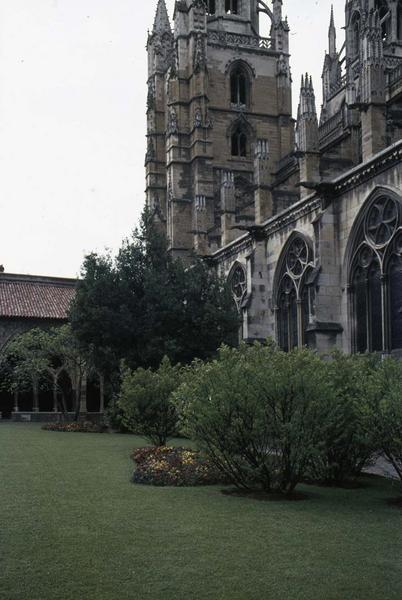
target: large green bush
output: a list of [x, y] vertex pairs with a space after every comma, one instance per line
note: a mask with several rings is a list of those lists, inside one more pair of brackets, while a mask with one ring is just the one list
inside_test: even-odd
[[402, 482], [402, 361], [391, 358], [387, 358], [378, 366], [366, 383], [366, 393], [369, 403], [369, 412], [370, 426], [375, 436], [377, 446], [393, 466]]
[[176, 390], [180, 383], [181, 366], [172, 366], [168, 358], [165, 357], [157, 371], [138, 369], [134, 371], [127, 370], [124, 374], [118, 404], [123, 413], [122, 424], [134, 433], [141, 435], [157, 446], [164, 446], [169, 438], [177, 434], [178, 430], [178, 414], [175, 406], [171, 399], [172, 392]]
[[249, 489], [257, 487], [269, 492], [291, 493], [306, 475], [312, 464], [321, 461], [334, 398], [333, 388], [328, 381], [325, 363], [313, 352], [306, 350], [296, 350], [286, 355], [271, 344], [265, 346], [256, 344], [251, 347], [243, 345], [238, 349], [222, 348], [217, 359], [210, 363], [197, 362], [187, 370], [183, 383], [175, 395], [183, 420], [183, 424], [188, 433], [206, 453], [214, 464], [238, 487]]
[[369, 465], [376, 450], [376, 441], [368, 418], [367, 401], [365, 390], [367, 383], [373, 375], [378, 365], [378, 360], [370, 355], [347, 355], [336, 351], [326, 364], [328, 379], [334, 389], [331, 397], [330, 418], [326, 433], [324, 447], [325, 451], [322, 455], [322, 459], [314, 464], [312, 474], [313, 478], [329, 484], [341, 485], [350, 479], [359, 476], [364, 468]]

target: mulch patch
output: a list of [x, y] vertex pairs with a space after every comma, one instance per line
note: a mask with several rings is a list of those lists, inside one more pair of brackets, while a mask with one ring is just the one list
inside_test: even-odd
[[236, 488], [234, 489], [228, 489], [222, 490], [222, 494], [233, 497], [240, 497], [252, 499], [269, 502], [298, 502], [307, 500], [311, 498], [311, 495], [305, 493], [299, 492], [294, 492], [291, 494], [269, 493], [263, 491], [255, 490], [241, 490]]

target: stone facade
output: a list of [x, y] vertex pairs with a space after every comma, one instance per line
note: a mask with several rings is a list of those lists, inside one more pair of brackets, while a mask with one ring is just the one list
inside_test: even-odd
[[[176, 3], [172, 32], [164, 0], [159, 0], [153, 31], [148, 40], [149, 70], [147, 180], [147, 203], [168, 235], [172, 253], [186, 258], [192, 251], [207, 257], [231, 283], [236, 304], [243, 317], [243, 338], [250, 340], [274, 337], [284, 349], [307, 344], [325, 352], [335, 346], [348, 351], [399, 351], [402, 347], [402, 190], [402, 2], [398, 0], [350, 0], [346, 2], [346, 44], [338, 51], [333, 12], [330, 17], [329, 42], [323, 69], [323, 107], [318, 116], [313, 83], [308, 74], [302, 79], [297, 120], [291, 119], [292, 92], [289, 49], [289, 27], [282, 15], [282, 0], [274, 0], [270, 5], [259, 0], [185, 0]], [[260, 19], [270, 20], [270, 38], [260, 37]]]

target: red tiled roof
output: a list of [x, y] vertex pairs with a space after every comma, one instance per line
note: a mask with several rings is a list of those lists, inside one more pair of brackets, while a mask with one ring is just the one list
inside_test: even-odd
[[66, 320], [70, 304], [75, 294], [76, 281], [65, 279], [0, 274], [0, 318], [28, 318], [56, 320]]

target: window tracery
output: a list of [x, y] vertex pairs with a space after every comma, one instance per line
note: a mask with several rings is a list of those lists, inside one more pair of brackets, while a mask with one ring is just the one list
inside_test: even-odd
[[245, 269], [242, 265], [237, 265], [234, 269], [230, 277], [230, 287], [232, 294], [234, 300], [237, 307], [238, 311], [240, 311], [241, 306], [247, 294], [247, 277]]
[[388, 194], [381, 194], [374, 199], [366, 211], [358, 231], [351, 265], [352, 319], [353, 349], [357, 352], [386, 352], [402, 349], [402, 236], [400, 203]]
[[313, 289], [307, 285], [307, 276], [312, 267], [312, 255], [310, 247], [306, 240], [298, 234], [291, 242], [287, 249], [283, 260], [279, 278], [279, 283], [277, 295], [277, 318], [278, 342], [283, 351], [289, 351], [294, 348], [303, 346], [306, 342], [306, 332], [312, 311], [313, 295]]

